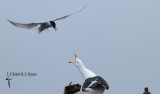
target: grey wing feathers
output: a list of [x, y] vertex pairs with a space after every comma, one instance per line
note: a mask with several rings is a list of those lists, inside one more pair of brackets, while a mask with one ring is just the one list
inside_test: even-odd
[[99, 85], [105, 86], [105, 87], [108, 91], [109, 87], [107, 83], [103, 78], [99, 76], [94, 76], [96, 77], [93, 77], [86, 79], [84, 83], [83, 84], [82, 91], [85, 91], [85, 88], [92, 87], [101, 86]]
[[66, 15], [62, 17], [60, 17], [56, 19], [52, 20], [55, 21], [59, 20], [64, 19], [72, 15], [80, 12], [86, 8], [87, 6], [86, 4], [83, 8], [76, 12], [71, 14]]
[[102, 77], [98, 76], [97, 75], [97, 79], [96, 79], [98, 83], [99, 84], [100, 84], [104, 86], [106, 86], [104, 87], [108, 90], [109, 89], [109, 85], [107, 83]]
[[64, 19], [70, 16], [72, 14], [68, 15], [58, 18], [52, 21], [56, 21], [59, 20]]
[[10, 89], [10, 80], [8, 80], [8, 85]]
[[31, 29], [41, 24], [42, 23], [30, 23], [26, 24], [18, 23], [8, 20], [11, 24], [17, 27], [22, 28]]

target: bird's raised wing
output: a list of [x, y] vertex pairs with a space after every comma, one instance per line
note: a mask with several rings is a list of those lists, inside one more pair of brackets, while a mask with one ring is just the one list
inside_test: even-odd
[[7, 71], [7, 76], [9, 79], [9, 75]]
[[66, 15], [62, 17], [60, 17], [56, 19], [52, 20], [54, 21], [58, 21], [59, 20], [64, 19], [72, 15], [80, 12], [86, 8], [87, 6], [86, 4], [83, 8], [78, 11], [71, 14]]
[[26, 24], [18, 23], [8, 20], [11, 24], [15, 26], [20, 28], [31, 29], [43, 23], [28, 23]]

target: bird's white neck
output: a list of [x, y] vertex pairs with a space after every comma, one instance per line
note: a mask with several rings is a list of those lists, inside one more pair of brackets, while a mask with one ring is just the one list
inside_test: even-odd
[[96, 74], [92, 72], [92, 71], [88, 69], [84, 66], [77, 66], [78, 69], [84, 79], [88, 79], [87, 78], [96, 76]]

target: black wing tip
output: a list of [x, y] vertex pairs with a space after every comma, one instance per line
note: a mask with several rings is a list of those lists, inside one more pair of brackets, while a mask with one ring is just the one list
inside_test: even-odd
[[97, 78], [105, 83], [103, 84], [107, 90], [109, 90], [109, 86], [107, 82], [100, 76], [95, 76], [95, 78]]
[[11, 22], [13, 22], [8, 19], [6, 19], [7, 21]]
[[8, 19], [6, 20], [8, 21], [12, 24], [16, 23]]
[[105, 88], [107, 89], [108, 90], [109, 90], [109, 86]]
[[7, 21], [12, 22], [14, 22], [8, 19], [6, 19]]

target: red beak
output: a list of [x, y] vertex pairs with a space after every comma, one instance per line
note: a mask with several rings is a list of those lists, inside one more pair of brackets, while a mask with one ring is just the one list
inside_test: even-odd
[[53, 27], [55, 30], [56, 32], [57, 28], [55, 27]]

